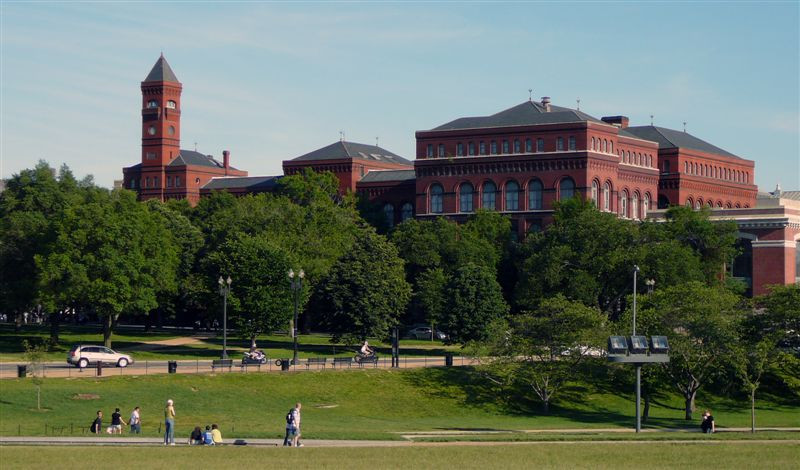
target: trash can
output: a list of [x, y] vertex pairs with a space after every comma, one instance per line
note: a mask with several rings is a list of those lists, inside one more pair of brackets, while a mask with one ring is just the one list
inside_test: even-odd
[[454, 366], [453, 365], [453, 354], [451, 353], [446, 353], [445, 356], [445, 366], [450, 367]]
[[280, 359], [281, 370], [284, 371], [289, 371], [291, 363], [290, 359], [288, 358], [284, 358]]
[[175, 361], [168, 361], [168, 372], [169, 374], [173, 374], [176, 373], [177, 369], [177, 362]]
[[18, 365], [17, 368], [17, 374], [18, 378], [25, 378], [27, 375], [27, 366], [25, 365]]

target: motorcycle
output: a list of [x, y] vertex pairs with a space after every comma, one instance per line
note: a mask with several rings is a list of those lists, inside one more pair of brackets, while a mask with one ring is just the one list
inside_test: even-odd
[[261, 351], [256, 351], [252, 353], [247, 352], [243, 354], [242, 361], [242, 365], [253, 365], [266, 364], [268, 359], [265, 354]]
[[377, 363], [378, 357], [374, 352], [370, 354], [366, 355], [360, 352], [358, 352], [354, 357], [354, 362], [358, 364], [367, 363]]

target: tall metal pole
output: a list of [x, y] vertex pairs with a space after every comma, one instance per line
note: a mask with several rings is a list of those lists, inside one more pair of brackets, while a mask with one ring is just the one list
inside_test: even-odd
[[224, 303], [223, 312], [223, 346], [222, 359], [228, 359], [227, 352], [227, 300], [228, 290], [223, 288]]
[[295, 281], [292, 281], [292, 286], [294, 293], [294, 308], [293, 331], [293, 359], [292, 363], [297, 365], [298, 357], [297, 323], [298, 321], [298, 289]]
[[[635, 364], [636, 382], [636, 407], [635, 405], [636, 413], [636, 419], [635, 430], [637, 434], [641, 431], [641, 411], [640, 407], [641, 397], [641, 363]], [[636, 310], [637, 306], [636, 302], [637, 296], [637, 275], [639, 271], [639, 267], [634, 264], [633, 281], [633, 316], [632, 335], [636, 336]]]

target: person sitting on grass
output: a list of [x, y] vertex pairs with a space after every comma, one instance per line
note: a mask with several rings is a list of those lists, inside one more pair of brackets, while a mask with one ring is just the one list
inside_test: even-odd
[[203, 434], [203, 444], [206, 445], [214, 445], [213, 435], [211, 429], [211, 427], [207, 425]]
[[212, 440], [214, 444], [215, 445], [219, 445], [223, 443], [221, 432], [218, 427], [217, 424], [212, 424], [211, 426]]
[[192, 432], [189, 438], [188, 445], [203, 445], [203, 433], [200, 426], [196, 426]]
[[92, 424], [90, 428], [90, 431], [95, 434], [100, 434], [102, 431], [102, 411], [98, 410], [97, 413], [96, 417]]

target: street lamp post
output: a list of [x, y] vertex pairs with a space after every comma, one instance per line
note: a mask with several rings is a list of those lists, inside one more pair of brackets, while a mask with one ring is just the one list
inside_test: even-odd
[[[640, 408], [641, 394], [641, 369], [642, 365], [639, 363], [635, 363], [636, 383], [636, 424], [635, 429], [638, 434], [641, 430], [641, 412]], [[636, 321], [637, 299], [637, 275], [641, 269], [636, 265], [634, 265], [633, 274], [633, 313], [632, 336], [636, 336]]]
[[221, 275], [218, 280], [219, 288], [219, 292], [223, 297], [223, 349], [221, 359], [228, 359], [227, 350], [227, 297], [230, 292], [232, 280], [229, 275], [225, 281]]
[[293, 348], [293, 357], [292, 364], [296, 364], [298, 360], [298, 340], [297, 336], [298, 310], [298, 299], [305, 273], [301, 268], [297, 274], [291, 268], [288, 273], [288, 276], [291, 282], [291, 286], [294, 296], [294, 317], [292, 326]]
[[647, 284], [648, 294], [650, 294], [652, 293], [654, 289], [655, 281], [654, 279], [647, 279], [645, 282], [646, 286]]

